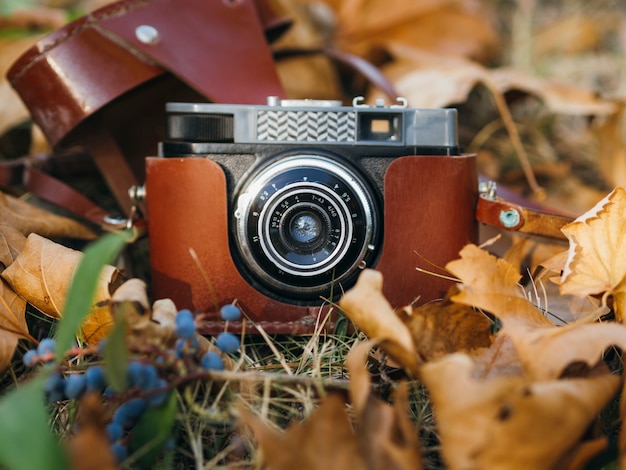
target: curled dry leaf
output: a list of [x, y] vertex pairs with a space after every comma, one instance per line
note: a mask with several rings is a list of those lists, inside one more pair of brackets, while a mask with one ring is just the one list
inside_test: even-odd
[[19, 339], [28, 337], [29, 335], [25, 317], [26, 306], [26, 302], [13, 291], [10, 288], [5, 281], [0, 279], [0, 371], [2, 371], [10, 365]]
[[579, 296], [598, 295], [612, 295], [614, 299], [614, 306], [616, 317], [619, 321], [624, 321], [626, 309], [626, 244], [623, 237], [626, 232], [626, 189], [617, 187], [593, 208], [562, 229], [570, 242], [568, 257], [563, 270], [561, 285], [561, 293]]
[[380, 347], [388, 353], [390, 357], [408, 371], [416, 375], [418, 371], [418, 356], [410, 333], [404, 323], [400, 320], [391, 306], [382, 293], [383, 278], [381, 273], [373, 270], [366, 269], [360, 275], [354, 287], [348, 291], [339, 301], [339, 305], [342, 310], [358, 327], [362, 329], [369, 338], [380, 340]]
[[477, 378], [474, 374], [475, 364], [469, 356], [457, 352], [435, 362], [425, 364], [422, 368], [422, 378], [430, 393], [441, 439], [443, 457], [451, 470], [472, 468], [551, 469], [576, 446], [592, 420], [614, 395], [620, 385], [620, 378], [607, 373], [584, 378], [530, 383], [521, 376], [506, 377]]
[[369, 468], [380, 469], [417, 470], [422, 468], [421, 447], [417, 434], [415, 425], [410, 419], [408, 413], [408, 387], [406, 383], [401, 383], [395, 394], [395, 402], [393, 406], [383, 402], [371, 393], [371, 378], [366, 366], [369, 351], [376, 342], [372, 341], [366, 341], [355, 346], [351, 349], [346, 360], [346, 365], [350, 379], [350, 397], [357, 423], [356, 435], [361, 454], [369, 464]]
[[446, 265], [446, 269], [462, 281], [459, 293], [452, 297], [452, 301], [480, 308], [498, 317], [505, 326], [518, 323], [531, 328], [542, 327], [552, 327], [553, 325], [525, 296], [522, 288], [518, 283], [522, 277], [513, 266], [503, 259], [499, 259], [473, 244], [468, 244], [460, 252], [461, 258], [450, 262]]
[[584, 363], [591, 369], [601, 360], [603, 352], [613, 346], [617, 346], [623, 349], [626, 345], [626, 327], [613, 323], [590, 323], [585, 317], [580, 321], [558, 328], [526, 299], [517, 283], [519, 276], [511, 265], [504, 260], [497, 258], [474, 245], [467, 245], [461, 252], [461, 259], [449, 263], [446, 267], [464, 282], [459, 293], [451, 298], [455, 301], [476, 306], [493, 314], [501, 320], [503, 325], [498, 335], [509, 337], [515, 347], [515, 351], [528, 379], [533, 380], [551, 380], [559, 378], [573, 363]]
[[360, 454], [359, 447], [347, 413], [342, 395], [337, 393], [331, 393], [322, 400], [319, 408], [313, 411], [306, 421], [290, 425], [285, 432], [280, 431], [245, 409], [240, 408], [239, 415], [241, 423], [251, 430], [261, 450], [265, 466], [274, 470], [316, 470], [320, 469], [341, 470], [347, 469], [364, 470], [371, 468]]
[[134, 278], [128, 280], [116, 289], [112, 296], [110, 303], [110, 311], [115, 319], [124, 321], [128, 328], [128, 334], [136, 340], [145, 341], [156, 344], [164, 348], [172, 347], [176, 339], [175, 332], [175, 319], [177, 312], [176, 307], [172, 301], [168, 299], [156, 301], [152, 310], [150, 306], [147, 294], [146, 283], [140, 279]]
[[92, 230], [83, 224], [72, 219], [54, 214], [50, 212], [32, 205], [26, 202], [0, 192], [0, 225], [10, 225], [25, 235], [33, 233], [46, 237], [63, 237], [85, 239], [93, 239], [96, 235]]
[[2, 223], [0, 223], [0, 263], [5, 267], [9, 266], [17, 257], [21, 251], [22, 251], [26, 241], [26, 236], [21, 232], [11, 225]]
[[[286, 91], [286, 95], [293, 99], [342, 99], [342, 93], [337, 72], [328, 58], [322, 55], [308, 57], [301, 56], [290, 59], [281, 59], [276, 62], [277, 70]], [[293, 24], [286, 33], [272, 45], [277, 50], [283, 50], [291, 48], [317, 48], [323, 41], [323, 33], [317, 30], [315, 20], [307, 6], [291, 0], [276, 0], [284, 14], [292, 20]]]
[[626, 326], [612, 322], [600, 323], [577, 322], [566, 326], [531, 330], [524, 328], [518, 324], [503, 328], [502, 334], [510, 337], [513, 341], [521, 362], [528, 377], [534, 380], [554, 380], [565, 374], [570, 366], [583, 364], [590, 369], [598, 364], [607, 350], [615, 346], [626, 351]]
[[485, 348], [491, 346], [491, 333], [493, 326], [493, 319], [469, 306], [454, 303], [447, 300], [431, 302], [416, 308], [408, 307], [398, 310], [397, 314], [411, 332], [417, 353], [423, 361], [433, 360], [450, 353], [462, 351], [471, 351], [480, 348]]
[[[82, 257], [82, 252], [73, 250], [33, 233], [28, 236], [23, 250], [12, 264], [2, 272], [1, 276], [12, 288], [16, 293], [43, 313], [54, 318], [59, 318], [62, 312], [67, 294], [76, 268]], [[112, 266], [105, 266], [100, 275], [99, 283], [94, 296], [94, 307], [85, 321], [82, 334], [93, 341], [102, 336], [102, 325], [110, 323], [110, 317], [105, 309], [96, 305], [109, 299], [109, 285], [117, 274], [117, 269]]]

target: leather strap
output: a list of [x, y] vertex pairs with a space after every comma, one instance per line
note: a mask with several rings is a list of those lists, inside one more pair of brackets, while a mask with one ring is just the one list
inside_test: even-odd
[[98, 116], [94, 116], [94, 120], [90, 122], [85, 123], [83, 129], [81, 136], [83, 142], [87, 145], [94, 162], [100, 171], [113, 195], [118, 203], [123, 213], [128, 217], [131, 213], [133, 204], [130, 199], [128, 191], [132, 186], [136, 186], [138, 182], [129, 165], [128, 160], [124, 155], [113, 137], [109, 132], [105, 124], [98, 124]]
[[484, 194], [480, 194], [476, 211], [476, 217], [478, 221], [490, 225], [509, 231], [514, 231], [556, 239], [560, 239], [565, 240], [566, 238], [561, 229], [565, 225], [573, 221], [573, 218], [566, 216], [532, 209], [497, 198], [491, 198]]
[[21, 186], [27, 191], [43, 200], [47, 201], [67, 210], [73, 214], [94, 224], [106, 230], [113, 230], [121, 227], [122, 223], [115, 223], [106, 211], [75, 189], [58, 179], [46, 173], [35, 166], [33, 160], [27, 158], [0, 163], [0, 186], [5, 187]]

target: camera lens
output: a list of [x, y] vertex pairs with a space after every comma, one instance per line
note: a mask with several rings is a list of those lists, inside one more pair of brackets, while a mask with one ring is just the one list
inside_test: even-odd
[[281, 224], [281, 238], [283, 243], [300, 252], [309, 252], [316, 249], [319, 244], [324, 241], [328, 234], [330, 222], [325, 214], [309, 206], [302, 207], [299, 205], [294, 207], [284, 215], [284, 223]]
[[310, 213], [302, 213], [293, 218], [289, 224], [289, 234], [296, 243], [300, 243], [304, 246], [319, 238], [320, 233], [322, 228], [320, 219], [314, 213], [308, 212]]
[[341, 161], [319, 155], [296, 155], [279, 158], [257, 172], [239, 193], [235, 217], [236, 244], [249, 274], [260, 284], [279, 294], [297, 299], [318, 299], [320, 295], [327, 295], [334, 283], [342, 283], [355, 276], [359, 267], [373, 259], [375, 246], [379, 236], [378, 222], [374, 197], [368, 185], [356, 172]]

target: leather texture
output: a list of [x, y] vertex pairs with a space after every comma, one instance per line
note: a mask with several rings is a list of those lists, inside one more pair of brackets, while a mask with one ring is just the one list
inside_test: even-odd
[[[211, 101], [234, 103], [262, 103], [269, 94], [282, 97], [283, 93], [255, 4], [250, 0], [225, 1], [185, 0], [124, 0], [110, 5], [71, 23], [41, 40], [12, 65], [7, 76], [52, 145], [56, 145], [85, 119], [127, 92], [165, 73], [171, 73]], [[149, 24], [158, 30], [159, 38], [155, 44], [144, 44], [136, 36], [136, 27]], [[254, 75], [254, 87], [249, 81]], [[269, 14], [265, 6], [266, 22]]]
[[565, 225], [573, 221], [572, 217], [547, 212], [522, 206], [502, 199], [490, 199], [481, 194], [478, 202], [476, 212], [476, 217], [479, 222], [494, 226], [507, 231], [513, 231], [550, 238], [564, 240], [568, 239], [560, 229]]
[[[7, 76], [54, 149], [82, 146], [93, 154], [123, 212], [128, 214], [131, 204], [126, 192], [129, 185], [142, 180], [144, 171], [143, 157], [155, 151], [158, 142], [164, 139], [165, 102], [179, 100], [239, 103], [263, 103], [269, 95], [284, 96], [266, 36], [276, 37], [289, 23], [273, 10], [269, 0], [124, 0], [102, 8], [59, 29], [37, 43], [13, 64]], [[158, 34], [157, 40], [147, 43], [140, 40], [136, 33], [138, 26], [152, 26]], [[98, 135], [101, 130], [106, 131], [107, 137]]]
[[[311, 333], [318, 322], [327, 312], [329, 308], [322, 308], [323, 301], [310, 307], [292, 305], [270, 298], [256, 290], [239, 272], [230, 253], [226, 180], [222, 167], [207, 158], [147, 158], [146, 182], [148, 223], [152, 269], [152, 286], [156, 297], [171, 297], [179, 308], [185, 307], [205, 313], [207, 319], [206, 328], [212, 332], [222, 331], [225, 325], [219, 318], [219, 306], [236, 300], [246, 314], [269, 333]], [[477, 179], [474, 155], [456, 157], [426, 156], [410, 156], [398, 158], [391, 163], [385, 176], [384, 217], [384, 238], [381, 256], [375, 267], [385, 276], [384, 294], [396, 308], [414, 302], [418, 295], [420, 304], [443, 296], [451, 281], [416, 271], [417, 265], [434, 271], [433, 265], [442, 267], [456, 256], [465, 243], [477, 241], [477, 223], [474, 216], [477, 194]], [[337, 292], [351, 286], [336, 286]], [[241, 324], [230, 324], [233, 329], [241, 328]]]

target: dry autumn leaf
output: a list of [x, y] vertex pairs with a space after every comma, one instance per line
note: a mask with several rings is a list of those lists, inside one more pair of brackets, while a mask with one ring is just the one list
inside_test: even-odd
[[568, 457], [579, 441], [592, 420], [614, 395], [620, 385], [620, 378], [607, 373], [574, 379], [532, 382], [521, 376], [481, 378], [474, 375], [475, 364], [469, 356], [458, 353], [422, 366], [422, 378], [430, 393], [441, 439], [443, 457], [451, 470], [474, 468], [479, 469], [503, 468], [512, 469], [553, 469], [559, 461]]
[[610, 294], [614, 299], [614, 309], [618, 321], [624, 321], [626, 310], [626, 243], [623, 243], [626, 230], [626, 189], [618, 187], [602, 200], [593, 208], [562, 229], [570, 242], [568, 257], [563, 270], [561, 285], [561, 293], [579, 296], [602, 295], [604, 302]]
[[0, 263], [5, 267], [10, 265], [17, 257], [21, 251], [22, 251], [26, 241], [26, 236], [21, 232], [11, 225], [0, 223]]
[[498, 334], [510, 338], [514, 344], [516, 353], [528, 379], [535, 380], [551, 380], [560, 377], [572, 364], [583, 363], [592, 368], [601, 360], [603, 352], [613, 346], [626, 348], [626, 327], [612, 323], [590, 323], [585, 317], [580, 321], [561, 327], [557, 327], [526, 299], [517, 282], [520, 276], [509, 263], [490, 254], [474, 245], [467, 245], [461, 252], [461, 259], [450, 262], [446, 268], [463, 281], [459, 294], [452, 297], [453, 301], [478, 307], [493, 314], [501, 320], [503, 326]]
[[250, 428], [261, 450], [265, 467], [275, 470], [316, 470], [320, 469], [339, 470], [351, 469], [364, 470], [370, 468], [362, 456], [345, 408], [344, 400], [341, 394], [331, 393], [324, 398], [319, 406], [305, 422], [292, 424], [286, 431], [282, 432], [245, 409], [241, 409], [239, 414], [242, 424]]
[[333, 40], [336, 46], [366, 57], [376, 48], [384, 47], [388, 41], [401, 43], [417, 49], [427, 50], [441, 55], [470, 57], [481, 60], [494, 57], [499, 45], [497, 36], [487, 14], [480, 4], [471, 0], [402, 0], [395, 3], [393, 8], [389, 8], [389, 4], [382, 1], [351, 0], [342, 2], [330, 1], [325, 2], [334, 9], [336, 17], [336, 28]]
[[265, 466], [274, 470], [289, 469], [313, 470], [324, 469], [418, 470], [422, 468], [420, 448], [415, 426], [408, 417], [408, 390], [405, 384], [399, 387], [394, 405], [389, 405], [372, 395], [370, 377], [365, 365], [369, 351], [374, 343], [364, 342], [352, 349], [346, 363], [350, 377], [350, 396], [356, 423], [354, 428], [347, 413], [343, 394], [335, 392], [329, 394], [321, 400], [320, 406], [302, 423], [291, 424], [283, 433], [245, 409], [240, 409], [240, 421], [251, 430], [261, 449]]
[[[288, 59], [284, 58], [276, 62], [278, 74], [285, 88], [287, 96], [293, 99], [341, 99], [342, 95], [338, 74], [329, 58], [321, 55], [306, 56], [303, 55]], [[273, 49], [282, 50], [293, 48], [319, 48], [323, 41], [322, 36], [315, 26], [314, 18], [312, 18], [306, 6], [290, 0], [276, 0], [284, 14], [292, 20], [293, 24], [286, 33], [273, 44]]]
[[453, 303], [448, 300], [430, 302], [417, 308], [408, 307], [398, 310], [397, 314], [410, 331], [418, 354], [422, 360], [427, 361], [436, 359], [446, 354], [461, 351], [470, 351], [480, 348], [485, 348], [491, 346], [491, 333], [493, 326], [493, 321], [484, 314], [468, 306]]
[[356, 434], [360, 452], [371, 469], [418, 470], [422, 468], [421, 447], [417, 434], [415, 425], [408, 416], [408, 387], [406, 383], [400, 384], [394, 395], [395, 401], [393, 406], [383, 402], [371, 393], [371, 378], [366, 366], [370, 349], [374, 346], [374, 341], [367, 341], [354, 346], [350, 351], [345, 362], [350, 378], [350, 400], [353, 407], [357, 423]]
[[419, 360], [410, 332], [396, 314], [391, 306], [382, 293], [382, 287], [383, 281], [382, 274], [376, 271], [366, 269], [360, 275], [354, 287], [347, 292], [339, 301], [339, 306], [351, 320], [365, 332], [369, 338], [381, 341], [380, 346], [394, 360], [408, 371], [416, 375], [417, 373]]
[[10, 365], [19, 339], [24, 338], [30, 338], [25, 318], [26, 302], [11, 290], [4, 280], [0, 280], [0, 295], [1, 299], [0, 306], [0, 371], [2, 371]]
[[69, 218], [57, 215], [45, 210], [32, 205], [26, 202], [6, 194], [0, 192], [0, 225], [10, 225], [26, 236], [33, 233], [46, 237], [63, 237], [85, 239], [92, 239], [96, 236], [94, 232], [83, 224]]
[[[2, 272], [1, 276], [10, 285], [12, 289], [28, 302], [45, 314], [54, 318], [59, 318], [62, 312], [67, 293], [75, 270], [82, 257], [82, 253], [60, 245], [36, 234], [30, 234], [27, 239], [23, 250], [12, 264]], [[110, 321], [105, 309], [96, 305], [110, 298], [109, 286], [116, 275], [117, 269], [111, 266], [105, 266], [100, 275], [100, 281], [94, 297], [94, 307], [85, 321], [83, 332], [85, 337], [95, 341], [103, 335], [102, 324]]]
[[463, 282], [459, 289], [459, 293], [452, 297], [453, 301], [480, 308], [496, 316], [502, 320], [505, 326], [518, 323], [531, 328], [554, 326], [526, 297], [522, 288], [518, 283], [522, 277], [513, 266], [503, 259], [499, 259], [473, 244], [468, 244], [460, 252], [461, 258], [450, 262], [446, 265], [446, 269]]
[[[550, 111], [560, 114], [609, 116], [619, 111], [619, 105], [616, 101], [599, 98], [596, 93], [587, 89], [533, 76], [512, 68], [489, 69], [475, 62], [459, 57], [445, 57], [425, 51], [411, 48], [401, 44], [392, 44], [388, 46], [395, 59], [382, 69], [392, 81], [402, 96], [406, 97], [411, 105], [417, 107], [442, 107], [466, 101], [470, 91], [479, 84], [485, 85], [493, 94], [500, 98], [507, 92], [516, 91], [537, 97], [542, 100]], [[379, 91], [371, 97], [382, 97]]]

